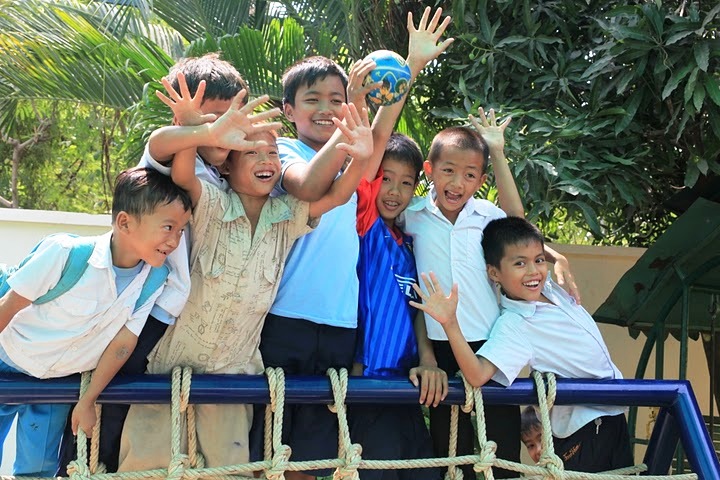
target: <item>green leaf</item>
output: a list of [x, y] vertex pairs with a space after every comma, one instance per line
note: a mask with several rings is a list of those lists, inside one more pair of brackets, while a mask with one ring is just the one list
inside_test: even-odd
[[708, 67], [709, 63], [709, 41], [701, 41], [703, 42], [696, 43], [693, 47], [693, 52], [696, 62], [698, 66], [703, 72], [707, 72]]
[[688, 164], [684, 180], [684, 186], [689, 187], [693, 187], [696, 183], [700, 175], [700, 171], [696, 164], [692, 162], [688, 162]]
[[685, 30], [687, 31], [682, 31], [674, 34], [669, 37], [666, 41], [665, 44], [668, 46], [672, 45], [682, 39], [694, 33], [694, 31], [690, 30]]
[[696, 84], [697, 77], [700, 69], [696, 67], [692, 72], [689, 77], [684, 90], [684, 101], [686, 104], [690, 102], [694, 93]]
[[685, 78], [696, 65], [692, 64], [688, 64], [681, 68], [676, 70], [674, 74], [670, 78], [663, 90], [661, 97], [664, 101], [678, 86], [681, 81]]
[[720, 80], [715, 80], [715, 78], [711, 76], [704, 76], [704, 83], [705, 89], [707, 94], [717, 106], [720, 106]]
[[701, 84], [697, 84], [694, 91], [693, 98], [693, 104], [696, 109], [699, 113], [702, 108], [704, 101], [706, 93], [704, 88]]
[[599, 237], [603, 237], [597, 214], [587, 203], [580, 201], [571, 201], [569, 203], [578, 207], [582, 211], [583, 217], [585, 220], [592, 233]]
[[643, 90], [637, 90], [631, 97], [625, 105], [624, 108], [627, 114], [616, 124], [615, 131], [615, 135], [617, 136], [629, 126], [635, 116], [639, 106], [643, 98]]

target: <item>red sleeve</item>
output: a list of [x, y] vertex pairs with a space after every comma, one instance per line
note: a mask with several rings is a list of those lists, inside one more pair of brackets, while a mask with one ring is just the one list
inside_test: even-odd
[[380, 187], [382, 183], [383, 173], [382, 168], [379, 168], [376, 178], [372, 182], [368, 182], [365, 178], [362, 179], [357, 190], [358, 199], [357, 216], [357, 223], [356, 223], [358, 235], [364, 236], [379, 217], [379, 213], [376, 204], [376, 199], [379, 193]]

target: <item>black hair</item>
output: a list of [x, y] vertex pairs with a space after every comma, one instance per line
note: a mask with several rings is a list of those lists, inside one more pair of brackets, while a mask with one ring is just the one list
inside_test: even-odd
[[288, 104], [294, 107], [297, 90], [302, 86], [308, 87], [330, 75], [337, 76], [341, 81], [343, 85], [343, 89], [347, 90], [348, 78], [344, 70], [335, 62], [327, 57], [319, 56], [312, 56], [303, 59], [290, 66], [284, 73], [282, 78], [283, 90], [283, 104]]
[[432, 164], [439, 158], [442, 152], [443, 148], [452, 147], [462, 150], [468, 150], [475, 151], [481, 154], [483, 160], [482, 173], [486, 173], [488, 164], [489, 154], [489, 147], [481, 135], [473, 129], [463, 126], [457, 126], [444, 129], [437, 134], [433, 139], [428, 155], [428, 159]]
[[244, 88], [248, 93], [244, 100], [246, 104], [250, 94], [247, 84], [235, 67], [227, 61], [221, 59], [217, 53], [211, 53], [198, 57], [191, 57], [183, 58], [170, 68], [167, 78], [173, 88], [179, 92], [179, 84], [177, 78], [178, 73], [183, 72], [191, 95], [195, 95], [201, 81], [205, 79], [206, 85], [203, 101], [215, 99], [224, 100], [232, 99]]
[[115, 184], [112, 208], [112, 220], [115, 221], [118, 214], [122, 211], [137, 217], [148, 214], [152, 214], [158, 206], [169, 204], [177, 200], [182, 203], [185, 211], [189, 211], [192, 207], [191, 199], [188, 193], [173, 182], [170, 177], [150, 168], [136, 167], [125, 170], [117, 176]]
[[407, 164], [411, 166], [415, 173], [415, 181], [417, 182], [423, 167], [423, 157], [419, 146], [413, 139], [405, 135], [398, 133], [393, 133], [388, 140], [383, 157], [383, 159], [392, 158]]
[[505, 247], [510, 245], [527, 244], [533, 242], [537, 242], [544, 246], [544, 239], [542, 234], [537, 227], [523, 218], [513, 216], [509, 217], [492, 220], [485, 228], [483, 232], [482, 245], [486, 264], [499, 268], [502, 259], [504, 255]]
[[536, 430], [542, 432], [542, 426], [540, 421], [537, 416], [536, 412], [533, 406], [527, 406], [522, 410], [521, 415], [521, 420], [520, 433], [521, 437], [524, 436], [529, 435]]

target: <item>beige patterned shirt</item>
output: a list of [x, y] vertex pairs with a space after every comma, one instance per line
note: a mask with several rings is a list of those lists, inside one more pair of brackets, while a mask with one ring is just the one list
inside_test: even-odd
[[287, 255], [297, 238], [311, 231], [318, 223], [318, 219], [309, 219], [309, 204], [288, 195], [268, 199], [263, 208], [253, 238], [250, 224], [240, 199], [234, 191], [225, 192], [203, 181], [201, 196], [194, 210], [191, 222], [194, 235], [190, 259], [191, 288], [189, 299], [175, 326], [170, 326], [150, 356], [149, 373], [167, 373], [176, 365], [189, 366], [199, 373], [257, 374], [262, 372], [263, 365], [258, 347], [264, 319], [276, 295]]

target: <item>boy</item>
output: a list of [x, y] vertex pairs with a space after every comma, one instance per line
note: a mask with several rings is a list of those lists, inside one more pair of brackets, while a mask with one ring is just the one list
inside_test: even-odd
[[[256, 99], [247, 109], [247, 96], [238, 94], [247, 87], [239, 72], [229, 63], [220, 59], [217, 54], [208, 54], [201, 57], [182, 59], [170, 69], [169, 75], [161, 80], [170, 97], [156, 91], [159, 98], [173, 110], [173, 125], [154, 131], [149, 140], [139, 166], [146, 166], [169, 176], [171, 162], [175, 153], [185, 148], [197, 147], [195, 167], [197, 177], [224, 189], [228, 188], [227, 183], [220, 175], [217, 168], [224, 163], [231, 148], [243, 148], [245, 131], [248, 121], [245, 112], [262, 103], [264, 99]], [[179, 248], [169, 256], [168, 262], [172, 268], [167, 287], [156, 302], [139, 337], [136, 349], [123, 368], [121, 374], [144, 374], [147, 364], [147, 357], [170, 325], [174, 324], [181, 311], [169, 306], [180, 301], [185, 302], [189, 293], [190, 283], [187, 259], [191, 242], [190, 230], [188, 228]], [[99, 449], [100, 461], [104, 463], [108, 472], [117, 472], [122, 427], [130, 406], [110, 404], [103, 407], [101, 420], [102, 427]], [[76, 445], [68, 425], [62, 443], [58, 475], [65, 476], [67, 464], [76, 457]], [[279, 110], [275, 109], [265, 113], [264, 118], [279, 114]], [[280, 124], [266, 124], [263, 129], [277, 128]]]
[[[296, 239], [310, 231], [324, 212], [348, 200], [364, 170], [366, 159], [372, 151], [372, 139], [366, 111], [363, 118], [351, 105], [345, 120], [347, 127], [335, 120], [353, 144], [337, 145], [353, 157], [349, 166], [320, 201], [309, 204], [289, 196], [269, 197], [281, 170], [273, 132], [261, 132], [247, 136], [257, 147], [231, 152], [224, 168], [231, 191], [227, 192], [197, 178], [193, 164], [194, 152], [181, 152], [174, 157], [172, 179], [189, 192], [193, 203], [192, 225], [196, 235], [191, 254], [191, 291], [187, 306], [176, 324], [170, 327], [150, 356], [148, 372], [165, 375], [176, 365], [191, 366], [196, 373], [259, 374], [263, 372], [263, 362], [258, 350], [262, 323], [274, 297], [286, 257]], [[198, 444], [208, 467], [245, 463], [248, 459], [248, 431], [252, 416], [252, 407], [248, 405], [196, 405]], [[160, 468], [170, 460], [169, 442], [171, 425], [167, 423], [169, 405], [134, 405], [130, 409], [122, 439], [120, 471]]]
[[[95, 369], [89, 389], [72, 411], [71, 424], [73, 434], [80, 428], [89, 436], [96, 421], [94, 404], [97, 397], [132, 353], [151, 308], [162, 291], [162, 286], [135, 310], [135, 304], [151, 268], [163, 266], [167, 256], [176, 249], [190, 216], [190, 199], [186, 193], [174, 185], [168, 177], [152, 170], [137, 168], [122, 172], [116, 180], [112, 211], [112, 231], [97, 238], [87, 268], [74, 286], [53, 301], [39, 305], [31, 303], [57, 284], [74, 239], [66, 235], [53, 236], [44, 240], [32, 257], [8, 279], [10, 289], [0, 300], [0, 362], [3, 372], [20, 372], [39, 378], [55, 378]], [[16, 412], [18, 413], [17, 453], [14, 475], [53, 476], [57, 469], [59, 443], [71, 405], [51, 405], [2, 406], [2, 423], [3, 441]], [[171, 307], [180, 311], [183, 305], [179, 304]]]
[[[408, 375], [410, 370], [418, 365], [418, 343], [414, 329], [417, 310], [409, 305], [409, 300], [418, 298], [411, 287], [417, 277], [411, 239], [397, 228], [395, 220], [411, 201], [422, 169], [423, 157], [418, 145], [406, 135], [393, 134], [388, 142], [378, 175], [371, 183], [363, 178], [358, 189], [357, 231], [360, 238], [360, 254], [357, 268], [360, 286], [358, 321], [358, 340], [352, 374], [367, 376], [387, 376]], [[350, 405], [348, 410], [351, 440], [362, 445], [364, 459], [404, 459], [429, 458], [433, 456], [432, 444], [420, 405]], [[401, 480], [440, 479], [440, 469], [363, 470], [362, 479]]]
[[542, 426], [533, 407], [528, 405], [521, 413], [521, 426], [520, 433], [521, 439], [526, 448], [529, 455], [534, 462], [537, 463], [541, 457], [542, 451]]
[[[326, 214], [316, 230], [298, 240], [288, 259], [277, 297], [264, 324], [260, 348], [266, 366], [282, 367], [287, 374], [325, 375], [328, 368], [351, 368], [356, 339], [359, 285], [357, 273], [359, 242], [356, 228], [357, 196], [353, 195], [350, 201]], [[361, 86], [365, 75], [375, 66], [371, 63], [359, 63], [351, 71], [351, 82], [338, 64], [324, 57], [309, 57], [290, 67], [283, 76], [283, 107], [286, 117], [297, 126], [298, 139], [280, 138], [278, 143], [283, 169], [278, 190], [308, 201], [316, 200], [316, 191], [333, 178], [341, 169], [346, 156], [335, 148], [339, 138], [332, 127], [331, 118], [341, 116], [340, 107], [350, 93], [352, 102], [364, 102], [364, 96], [374, 85]], [[282, 441], [292, 448], [294, 461], [337, 457], [337, 417], [324, 406], [314, 405], [286, 405]], [[408, 62], [415, 77], [425, 65], [447, 47], [450, 40], [438, 45], [440, 9], [428, 25], [429, 7], [411, 41]], [[374, 155], [367, 167], [365, 178], [371, 180], [375, 178], [384, 149], [402, 105], [381, 108], [373, 123]], [[262, 441], [262, 414], [257, 410], [253, 436], [253, 459], [261, 459]], [[310, 159], [330, 166], [322, 172], [312, 173], [307, 165]], [[288, 480], [313, 478], [310, 474], [299, 472], [286, 472]], [[329, 475], [330, 471], [313, 471], [317, 475]]]
[[[555, 373], [558, 377], [572, 378], [619, 379], [623, 377], [614, 364], [593, 318], [564, 291], [549, 278], [543, 238], [539, 230], [523, 218], [509, 217], [490, 222], [485, 229], [482, 243], [489, 278], [501, 286], [503, 311], [493, 328], [486, 343], [476, 353], [463, 337], [457, 318], [458, 286], [454, 283], [450, 296], [446, 298], [436, 276], [431, 273], [429, 280], [423, 273], [423, 280], [429, 294], [415, 287], [424, 304], [414, 304], [437, 320], [447, 335], [454, 355], [467, 381], [477, 388], [492, 379], [506, 386], [511, 384], [526, 364], [538, 371]], [[555, 452], [564, 461], [566, 470], [596, 472], [626, 467], [633, 464], [624, 408], [611, 406], [555, 406], [550, 413]]]

